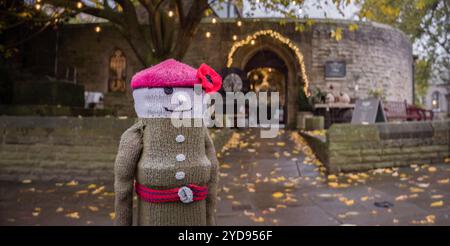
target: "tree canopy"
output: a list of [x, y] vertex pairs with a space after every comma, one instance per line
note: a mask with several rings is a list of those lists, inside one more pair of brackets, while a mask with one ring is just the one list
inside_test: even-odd
[[450, 74], [450, 15], [450, 2], [447, 0], [365, 0], [360, 10], [359, 14], [369, 20], [387, 24], [400, 29], [408, 36], [414, 45], [415, 52], [418, 56], [415, 66], [416, 100], [425, 95], [429, 81], [449, 83], [448, 79]]

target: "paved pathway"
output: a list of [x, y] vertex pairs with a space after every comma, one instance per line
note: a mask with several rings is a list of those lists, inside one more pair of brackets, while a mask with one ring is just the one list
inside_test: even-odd
[[[218, 204], [218, 225], [225, 225], [411, 225], [418, 224], [441, 225], [450, 225], [450, 183], [450, 164], [444, 164], [431, 167], [426, 165], [397, 169], [380, 169], [363, 173], [332, 176], [326, 176], [308, 148], [298, 134], [291, 132], [282, 132], [276, 139], [261, 139], [257, 129], [238, 132], [221, 156], [220, 200]], [[74, 183], [41, 182], [24, 180], [26, 182], [12, 182], [0, 181], [0, 225], [112, 225], [113, 202], [112, 182], [94, 184], [86, 182]], [[376, 207], [375, 203], [384, 204], [390, 208]]]
[[[275, 139], [260, 139], [257, 130], [248, 130], [240, 133], [241, 145], [224, 152], [222, 157], [221, 198], [218, 209], [218, 223], [224, 225], [366, 225], [392, 225], [435, 224], [450, 225], [450, 186], [449, 182], [450, 172], [450, 163], [430, 168], [426, 165], [397, 169], [382, 169], [356, 174], [328, 176], [323, 173], [324, 169], [313, 163], [317, 163], [309, 148], [295, 132], [284, 132]], [[375, 206], [376, 201], [380, 205], [389, 205], [387, 201], [393, 206], [389, 208], [382, 208]]]

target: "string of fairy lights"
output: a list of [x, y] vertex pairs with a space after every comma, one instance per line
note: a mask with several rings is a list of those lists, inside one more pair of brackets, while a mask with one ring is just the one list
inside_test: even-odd
[[[304, 81], [304, 90], [307, 96], [309, 93], [309, 82], [304, 61], [304, 58], [299, 48], [290, 39], [275, 31], [269, 29], [267, 30], [261, 30], [254, 33], [239, 41], [237, 35], [232, 35], [232, 39], [234, 42], [228, 54], [227, 59], [227, 67], [230, 68], [233, 63], [233, 57], [237, 50], [241, 47], [247, 45], [255, 45], [257, 39], [261, 36], [269, 36], [279, 41], [286, 46], [292, 50], [295, 54], [297, 61], [300, 66], [302, 77]], [[208, 39], [212, 37], [212, 33], [210, 31], [206, 31], [204, 36]], [[240, 19], [236, 23], [237, 27], [242, 27], [243, 23]], [[211, 24], [216, 24], [217, 20], [214, 16], [211, 20]]]
[[[247, 45], [255, 45], [258, 38], [262, 36], [269, 36], [279, 41], [283, 44], [290, 48], [295, 54], [298, 63], [299, 63], [301, 72], [304, 82], [304, 90], [307, 95], [309, 94], [309, 82], [304, 61], [304, 58], [299, 48], [290, 39], [275, 31], [269, 29], [267, 30], [261, 30], [254, 33], [239, 41], [237, 35], [232, 35], [232, 39], [234, 42], [228, 54], [227, 59], [227, 67], [230, 68], [233, 63], [233, 57], [237, 50], [241, 47]], [[210, 31], [206, 31], [204, 36], [208, 39], [212, 37], [212, 33]], [[237, 27], [242, 27], [243, 23], [240, 19], [236, 23]], [[217, 21], [215, 17], [211, 19], [211, 23], [216, 25]]]
[[295, 54], [298, 63], [299, 63], [302, 76], [304, 80], [304, 90], [306, 94], [308, 94], [309, 82], [308, 77], [306, 73], [306, 68], [304, 62], [304, 58], [299, 48], [288, 38], [275, 31], [269, 29], [267, 30], [261, 30], [254, 33], [239, 41], [237, 41], [237, 37], [235, 34], [233, 37], [234, 42], [228, 54], [227, 59], [227, 67], [230, 68], [233, 63], [233, 57], [237, 50], [243, 46], [248, 45], [255, 45], [258, 38], [262, 36], [269, 36], [277, 40], [285, 45], [291, 49]]
[[[39, 11], [39, 10], [43, 9], [43, 4], [42, 0], [35, 0], [34, 3], [34, 8]], [[75, 7], [80, 10], [84, 7], [84, 5], [82, 1], [79, 1], [75, 3]], [[94, 31], [97, 33], [101, 32], [102, 30], [99, 24], [94, 27]], [[173, 11], [171, 11], [172, 13], [172, 17], [173, 15]], [[171, 18], [170, 14], [169, 12], [169, 15]], [[57, 18], [56, 21], [58, 20]]]

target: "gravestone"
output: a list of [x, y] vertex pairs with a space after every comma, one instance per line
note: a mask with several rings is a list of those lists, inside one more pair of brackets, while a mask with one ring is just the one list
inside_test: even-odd
[[356, 101], [354, 110], [351, 122], [351, 124], [367, 124], [379, 122], [386, 122], [386, 119], [381, 101], [376, 98], [372, 98], [368, 99], [361, 99]]

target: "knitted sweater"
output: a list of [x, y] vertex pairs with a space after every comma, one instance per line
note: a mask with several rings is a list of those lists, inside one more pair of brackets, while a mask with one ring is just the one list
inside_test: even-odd
[[[135, 180], [148, 188], [161, 190], [184, 186], [188, 184], [207, 185], [209, 191], [206, 199], [189, 203], [175, 202], [152, 203], [137, 199], [137, 225], [172, 225], [176, 226], [199, 225], [215, 225], [215, 207], [217, 191], [218, 171], [218, 163], [214, 147], [208, 133], [208, 129], [204, 127], [183, 127], [177, 128], [172, 125], [170, 118], [149, 118], [147, 119], [139, 119], [137, 123], [124, 132], [121, 139], [114, 169], [115, 175], [115, 225], [132, 225], [133, 184]], [[175, 176], [181, 171], [186, 175], [181, 179]], [[178, 158], [180, 154], [186, 158]]]

